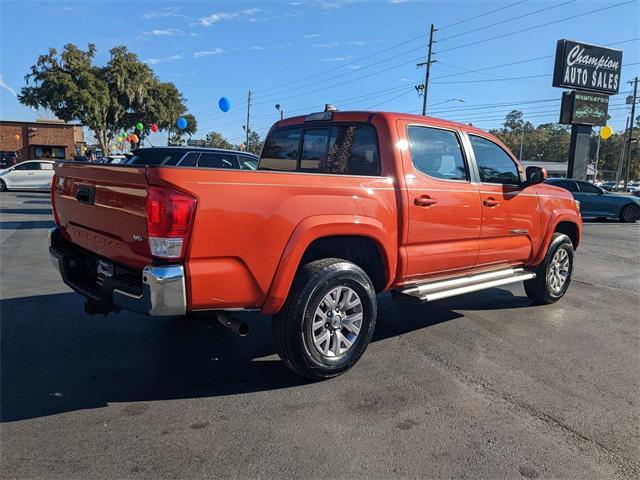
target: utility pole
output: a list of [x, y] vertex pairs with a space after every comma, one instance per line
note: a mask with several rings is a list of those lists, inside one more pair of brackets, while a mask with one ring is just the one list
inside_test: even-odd
[[602, 127], [599, 128], [597, 139], [597, 144], [595, 158], [594, 179], [594, 183], [597, 181], [598, 173], [599, 156], [601, 145], [601, 137], [600, 132], [602, 129]]
[[625, 137], [629, 128], [629, 118], [627, 118], [625, 130], [624, 130], [621, 144], [620, 155], [615, 181], [616, 183], [615, 188], [617, 189], [618, 184], [620, 180], [622, 173], [622, 169], [624, 162], [626, 143]]
[[433, 38], [436, 31], [434, 24], [431, 24], [429, 39], [427, 61], [417, 64], [418, 69], [419, 67], [426, 66], [425, 78], [424, 82], [421, 86], [417, 86], [416, 89], [418, 92], [422, 89], [423, 97], [423, 102], [422, 115], [426, 116], [428, 100], [428, 90], [431, 64], [435, 62], [435, 60], [432, 60], [433, 50], [433, 45], [435, 42]]
[[526, 124], [523, 119], [523, 122], [521, 136], [520, 146], [519, 155], [519, 161], [522, 161], [523, 147], [524, 143], [525, 129]]
[[631, 160], [632, 160], [632, 153], [633, 131], [635, 119], [635, 107], [637, 99], [637, 95], [638, 77], [636, 77], [633, 82], [634, 83], [633, 96], [629, 126], [629, 131], [627, 160], [626, 171], [623, 187], [623, 191], [626, 193], [627, 189], [627, 185], [629, 181]]
[[248, 93], [247, 108], [247, 117], [245, 129], [246, 135], [245, 151], [249, 151], [249, 145], [250, 123], [250, 119], [251, 97], [251, 92], [250, 89]]

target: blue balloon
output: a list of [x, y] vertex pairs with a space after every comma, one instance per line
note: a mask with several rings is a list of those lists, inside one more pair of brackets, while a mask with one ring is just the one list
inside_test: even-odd
[[218, 105], [221, 111], [226, 113], [230, 110], [231, 106], [231, 101], [226, 97], [221, 97], [219, 100]]
[[179, 129], [184, 129], [186, 128], [188, 123], [186, 119], [183, 117], [179, 117], [176, 123], [176, 124]]

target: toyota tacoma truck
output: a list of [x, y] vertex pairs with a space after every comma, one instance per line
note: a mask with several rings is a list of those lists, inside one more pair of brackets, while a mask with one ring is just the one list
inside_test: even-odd
[[582, 224], [578, 204], [567, 190], [543, 183], [547, 173], [538, 167], [523, 168], [501, 141], [480, 129], [433, 118], [389, 112], [340, 112], [328, 107], [322, 112], [280, 120], [269, 131], [256, 171], [178, 166], [175, 155], [151, 165], [105, 165], [57, 163], [51, 188], [55, 226], [49, 233], [50, 253], [65, 283], [86, 298], [87, 313], [106, 313], [123, 309], [155, 316], [178, 316], [200, 311], [211, 312], [237, 332], [246, 334], [246, 328], [232, 312], [247, 310], [273, 316], [273, 333], [278, 352], [285, 364], [297, 373], [318, 380], [342, 374], [359, 360], [372, 337], [376, 322], [376, 295], [389, 290], [396, 300], [427, 302], [522, 281], [531, 301], [547, 305], [563, 297], [571, 281], [574, 253], [580, 241]]

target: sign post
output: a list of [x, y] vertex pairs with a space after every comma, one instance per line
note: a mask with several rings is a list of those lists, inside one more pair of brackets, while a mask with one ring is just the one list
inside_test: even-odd
[[618, 93], [621, 75], [622, 51], [570, 40], [562, 39], [557, 42], [553, 82], [553, 87], [568, 88], [574, 91], [563, 93], [560, 123], [572, 125], [567, 177], [586, 180], [589, 156], [591, 129], [594, 125], [604, 126], [609, 118], [608, 112], [609, 96]]

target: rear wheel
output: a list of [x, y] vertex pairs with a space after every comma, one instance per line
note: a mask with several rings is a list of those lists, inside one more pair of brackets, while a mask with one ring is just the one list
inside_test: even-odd
[[365, 272], [353, 263], [341, 259], [329, 258], [311, 262], [301, 267], [293, 283], [291, 291], [283, 308], [273, 319], [273, 332], [279, 355], [287, 366], [300, 375], [316, 380], [331, 378], [342, 374], [354, 365], [365, 351], [372, 337], [376, 321], [376, 301], [374, 288]]
[[621, 211], [620, 215], [620, 219], [624, 222], [628, 223], [632, 223], [636, 221], [640, 218], [640, 205], [633, 203], [625, 206]]
[[4, 181], [0, 179], [0, 192], [4, 192], [7, 191], [7, 187], [5, 182]]
[[544, 260], [535, 270], [536, 278], [524, 282], [525, 291], [528, 297], [536, 303], [541, 304], [550, 304], [555, 302], [561, 298], [566, 292], [570, 284], [573, 267], [573, 263], [574, 251], [572, 243], [568, 236], [560, 233], [554, 233], [553, 237]]

